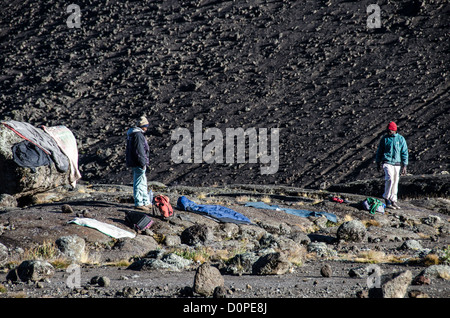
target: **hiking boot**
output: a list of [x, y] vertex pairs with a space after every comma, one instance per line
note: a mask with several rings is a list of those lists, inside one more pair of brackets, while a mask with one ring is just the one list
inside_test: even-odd
[[395, 209], [401, 209], [401, 208], [396, 202], [392, 202], [392, 207]]
[[392, 204], [390, 200], [386, 199], [385, 200], [386, 208], [388, 208], [395, 209]]
[[147, 212], [151, 210], [150, 209], [148, 206], [135, 206], [135, 209]]

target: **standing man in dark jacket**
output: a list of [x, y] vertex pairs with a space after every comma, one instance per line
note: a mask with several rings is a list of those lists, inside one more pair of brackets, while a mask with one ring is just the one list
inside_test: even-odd
[[404, 137], [397, 133], [397, 126], [395, 122], [390, 122], [387, 127], [387, 133], [380, 141], [376, 155], [376, 162], [379, 170], [384, 169], [385, 175], [385, 189], [383, 197], [386, 201], [386, 206], [395, 209], [400, 209], [397, 203], [398, 186], [400, 175], [400, 169], [402, 175], [406, 175], [408, 162], [408, 149], [406, 141]]
[[143, 115], [138, 121], [135, 127], [130, 128], [127, 132], [126, 161], [127, 166], [132, 168], [133, 172], [133, 193], [135, 208], [144, 211], [150, 211], [151, 205], [148, 194], [146, 172], [146, 168], [149, 164], [149, 146], [144, 134], [147, 130], [149, 125], [148, 121]]

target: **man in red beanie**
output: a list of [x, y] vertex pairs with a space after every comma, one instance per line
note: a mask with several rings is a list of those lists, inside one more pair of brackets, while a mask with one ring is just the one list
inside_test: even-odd
[[386, 201], [386, 206], [389, 208], [398, 209], [400, 208], [397, 203], [398, 186], [400, 175], [400, 168], [402, 176], [407, 173], [408, 157], [409, 159], [407, 144], [405, 138], [401, 135], [397, 133], [397, 126], [395, 122], [390, 122], [387, 127], [387, 133], [380, 141], [376, 155], [376, 162], [379, 170], [384, 169], [385, 175], [385, 189], [383, 197]]

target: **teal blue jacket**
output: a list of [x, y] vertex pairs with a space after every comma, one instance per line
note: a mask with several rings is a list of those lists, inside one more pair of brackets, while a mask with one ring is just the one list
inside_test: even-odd
[[409, 157], [407, 144], [405, 138], [397, 132], [394, 136], [387, 135], [383, 136], [379, 143], [376, 155], [376, 163], [386, 163], [394, 165], [398, 165], [407, 166]]

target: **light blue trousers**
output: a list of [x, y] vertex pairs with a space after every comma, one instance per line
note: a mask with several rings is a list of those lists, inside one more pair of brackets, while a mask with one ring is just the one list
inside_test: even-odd
[[146, 172], [146, 168], [134, 167], [133, 168], [133, 194], [135, 206], [139, 206], [148, 205], [151, 203], [148, 196], [147, 180], [145, 172]]

